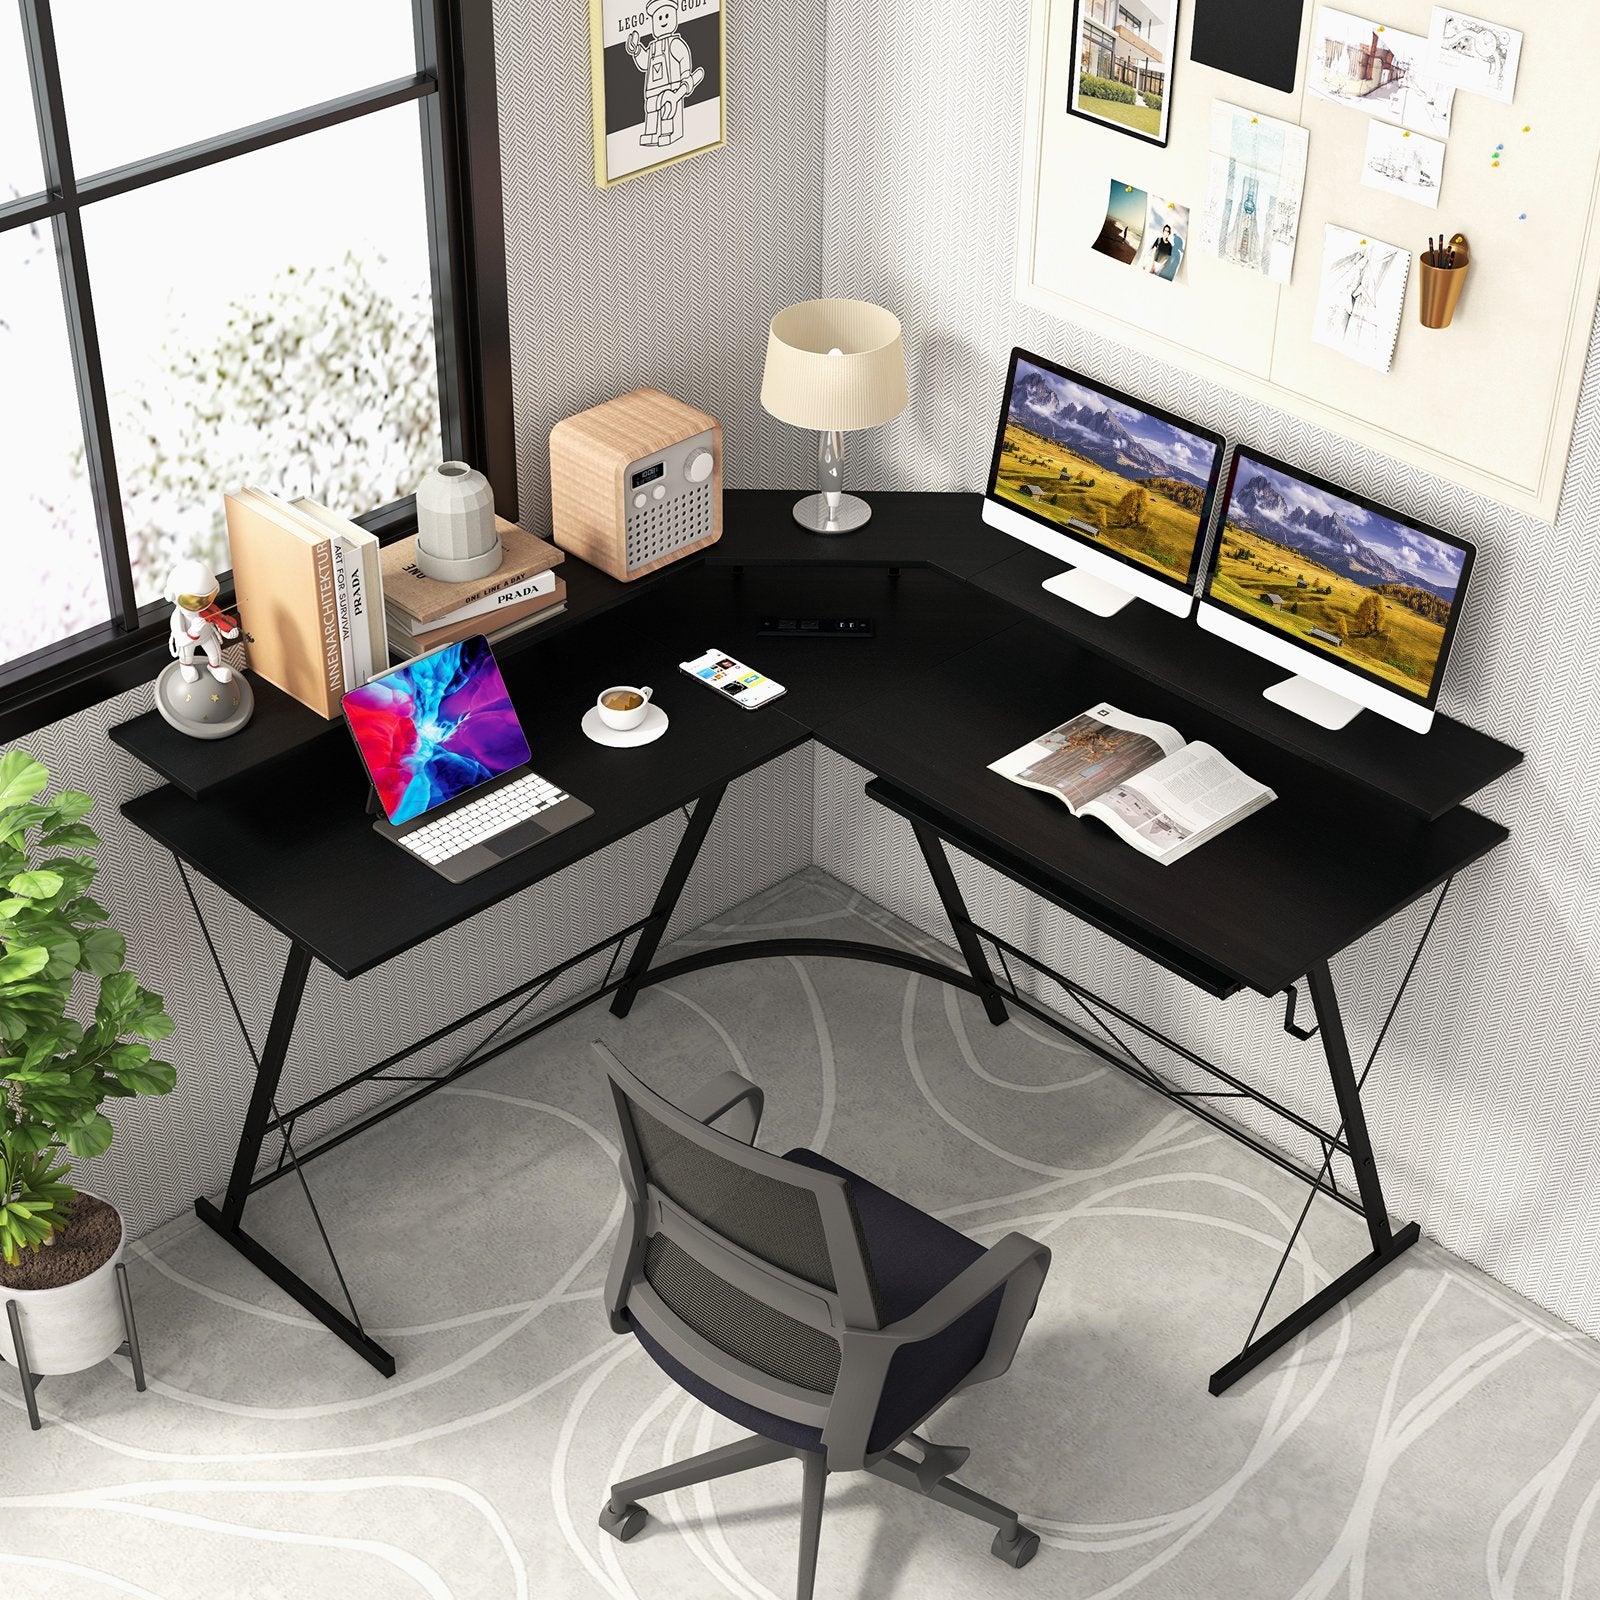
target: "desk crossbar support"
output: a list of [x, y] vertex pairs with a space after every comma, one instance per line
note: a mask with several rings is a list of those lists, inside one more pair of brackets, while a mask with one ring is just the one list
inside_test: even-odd
[[699, 797], [664, 877], [651, 912], [640, 934], [610, 1008], [613, 1015], [624, 1018], [628, 1015], [664, 934], [727, 789], [725, 782], [704, 791]]

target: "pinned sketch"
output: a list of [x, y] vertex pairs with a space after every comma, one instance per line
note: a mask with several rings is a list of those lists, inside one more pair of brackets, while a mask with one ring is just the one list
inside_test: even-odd
[[1369, 126], [1362, 176], [1363, 185], [1399, 195], [1430, 208], [1437, 208], [1446, 146], [1443, 142], [1373, 121]]
[[1410, 261], [1409, 251], [1331, 224], [1325, 227], [1322, 265], [1312, 335], [1314, 340], [1382, 373], [1389, 370], [1401, 320]]
[[1304, 128], [1219, 100], [1212, 103], [1207, 195], [1199, 246], [1209, 255], [1259, 273], [1277, 283], [1289, 282], [1305, 181], [1308, 135]]
[[1442, 139], [1448, 135], [1454, 87], [1431, 74], [1432, 51], [1427, 38], [1324, 6], [1317, 12], [1313, 28], [1308, 84], [1314, 96], [1364, 111], [1370, 116]]
[[1189, 227], [1189, 208], [1155, 195], [1150, 195], [1143, 248], [1136, 264], [1141, 271], [1169, 283], [1177, 278], [1186, 249]]
[[1453, 86], [1508, 104], [1513, 100], [1523, 35], [1519, 31], [1458, 12], [1449, 7], [1434, 6], [1428, 36], [1430, 55], [1429, 72]]

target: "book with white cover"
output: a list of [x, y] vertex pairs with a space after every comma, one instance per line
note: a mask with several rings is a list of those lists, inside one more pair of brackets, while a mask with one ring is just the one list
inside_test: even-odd
[[377, 673], [387, 670], [388, 656], [379, 540], [374, 534], [307, 497], [293, 501], [294, 509], [330, 535], [342, 539], [357, 558], [349, 570], [350, 603], [359, 683], [363, 684]]
[[1057, 796], [1074, 816], [1094, 816], [1130, 845], [1164, 865], [1173, 862], [1277, 798], [1273, 790], [1252, 780], [1208, 743], [1188, 742], [1171, 725], [1131, 716], [1103, 702], [990, 765], [990, 770], [1013, 782]]

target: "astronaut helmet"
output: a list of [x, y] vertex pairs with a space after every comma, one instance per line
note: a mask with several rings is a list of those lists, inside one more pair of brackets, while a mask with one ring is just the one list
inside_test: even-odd
[[677, 32], [679, 19], [679, 0], [651, 0], [646, 9], [654, 35], [661, 36]]
[[198, 560], [186, 559], [177, 563], [169, 573], [164, 591], [166, 601], [190, 612], [198, 613], [215, 600], [219, 589], [218, 581], [209, 566]]

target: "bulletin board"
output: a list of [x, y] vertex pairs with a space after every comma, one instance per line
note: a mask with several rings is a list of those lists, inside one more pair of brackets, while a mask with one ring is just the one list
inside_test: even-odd
[[[1307, 89], [1307, 55], [1320, 7], [1306, 0], [1296, 91], [1280, 92], [1189, 59], [1192, 5], [1180, 5], [1168, 91], [1168, 143], [1164, 148], [1067, 112], [1073, 45], [1073, 0], [1033, 0], [1018, 260], [1018, 297], [1520, 511], [1555, 521], [1600, 283], [1600, 119], [1585, 83], [1588, 67], [1600, 60], [1600, 4], [1552, 6], [1527, 0], [1482, 0], [1475, 13], [1524, 33], [1514, 99], [1509, 105], [1458, 88], [1453, 100], [1436, 210], [1362, 184], [1370, 117], [1360, 109], [1319, 99]], [[1281, 284], [1198, 249], [1207, 188], [1214, 100], [1297, 124], [1309, 133], [1301, 214], [1289, 281]], [[1390, 371], [1376, 371], [1312, 338], [1327, 223], [1405, 247], [1412, 255]], [[1194, 237], [1172, 282], [1134, 270], [1091, 248], [1106, 219], [1108, 185], [1114, 180], [1188, 205]], [[1418, 318], [1420, 262], [1429, 235], [1457, 233], [1470, 241], [1471, 266], [1450, 328], [1426, 328]], [[1347, 1], [1338, 8], [1422, 35], [1429, 31], [1430, 0], [1398, 0], [1374, 8]]]

